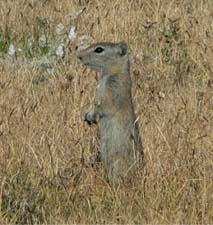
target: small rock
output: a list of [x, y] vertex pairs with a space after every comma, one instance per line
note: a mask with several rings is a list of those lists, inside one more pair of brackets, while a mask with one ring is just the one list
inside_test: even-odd
[[73, 25], [70, 29], [69, 34], [68, 32], [68, 37], [70, 42], [74, 42], [76, 38], [76, 27], [74, 26]]
[[9, 46], [7, 54], [10, 60], [11, 59], [13, 61], [15, 61], [17, 59], [16, 50], [15, 46], [11, 43]]
[[38, 43], [39, 41], [39, 46], [43, 48], [47, 46], [47, 39], [45, 35], [46, 34], [42, 34], [39, 38]]
[[16, 50], [14, 45], [12, 44], [10, 44], [8, 50], [8, 55], [12, 56], [12, 57], [16, 55]]
[[61, 59], [64, 58], [65, 54], [65, 50], [64, 43], [62, 43], [57, 47], [56, 52], [56, 54], [57, 58]]

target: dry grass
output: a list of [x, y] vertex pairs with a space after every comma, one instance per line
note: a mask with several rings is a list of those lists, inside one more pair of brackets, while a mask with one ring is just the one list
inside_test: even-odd
[[[115, 41], [124, 40], [128, 43], [132, 56], [133, 95], [137, 114], [140, 119], [140, 127], [145, 149], [145, 166], [142, 179], [137, 186], [129, 190], [123, 189], [113, 190], [105, 181], [102, 167], [97, 168], [92, 165], [94, 156], [98, 149], [98, 141], [95, 127], [90, 128], [80, 120], [80, 114], [92, 101], [96, 83], [94, 74], [85, 70], [76, 59], [71, 47], [70, 56], [71, 64], [65, 61], [56, 65], [56, 75], [50, 80], [34, 86], [32, 82], [36, 72], [28, 65], [11, 65], [5, 62], [0, 64], [0, 223], [7, 223], [151, 223], [213, 223], [213, 95], [212, 85], [213, 77], [213, 15], [212, 0], [176, 0], [172, 1], [148, 0], [117, 0], [111, 3], [107, 0], [100, 1], [78, 0], [65, 0], [57, 1], [8, 0], [0, 2], [0, 31], [4, 38], [8, 32], [16, 45], [32, 34], [36, 36], [40, 32], [37, 17], [48, 16], [48, 31], [54, 35], [56, 25], [61, 22], [67, 27], [76, 23], [78, 35], [89, 34], [96, 40]], [[78, 19], [72, 20], [72, 15], [85, 6], [85, 10]]]

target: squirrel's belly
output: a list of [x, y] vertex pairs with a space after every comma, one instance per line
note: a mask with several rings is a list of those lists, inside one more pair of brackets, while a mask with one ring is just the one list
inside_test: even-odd
[[113, 119], [104, 119], [100, 121], [99, 128], [101, 149], [100, 149], [103, 160], [109, 159], [122, 156], [123, 157], [131, 157], [132, 151], [131, 129], [131, 128], [127, 126], [125, 128], [125, 124], [117, 123], [119, 122]]

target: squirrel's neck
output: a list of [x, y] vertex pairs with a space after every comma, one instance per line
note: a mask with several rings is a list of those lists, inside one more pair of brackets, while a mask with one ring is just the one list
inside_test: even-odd
[[129, 79], [130, 73], [130, 66], [129, 59], [127, 56], [126, 58], [119, 62], [115, 62], [117, 63], [113, 65], [110, 65], [110, 67], [106, 67], [106, 68], [104, 67], [100, 73], [100, 75], [98, 77], [99, 80], [106, 76], [120, 76], [125, 77]]

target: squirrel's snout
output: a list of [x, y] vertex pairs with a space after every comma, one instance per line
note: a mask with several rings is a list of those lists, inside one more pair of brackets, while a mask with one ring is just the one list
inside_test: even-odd
[[78, 56], [77, 55], [78, 59], [82, 60], [82, 57], [80, 56]]
[[82, 57], [80, 55], [79, 46], [77, 44], [75, 47], [76, 54], [78, 59], [82, 60]]
[[77, 55], [77, 56], [80, 60], [84, 60], [83, 59], [85, 55], [85, 49], [89, 46], [87, 45], [76, 45], [75, 48]]
[[79, 46], [76, 46], [75, 48], [77, 56], [77, 58], [81, 60], [82, 62], [83, 56], [82, 58], [81, 48], [80, 50]]
[[82, 57], [79, 51], [77, 51], [77, 58], [81, 60], [82, 60]]

